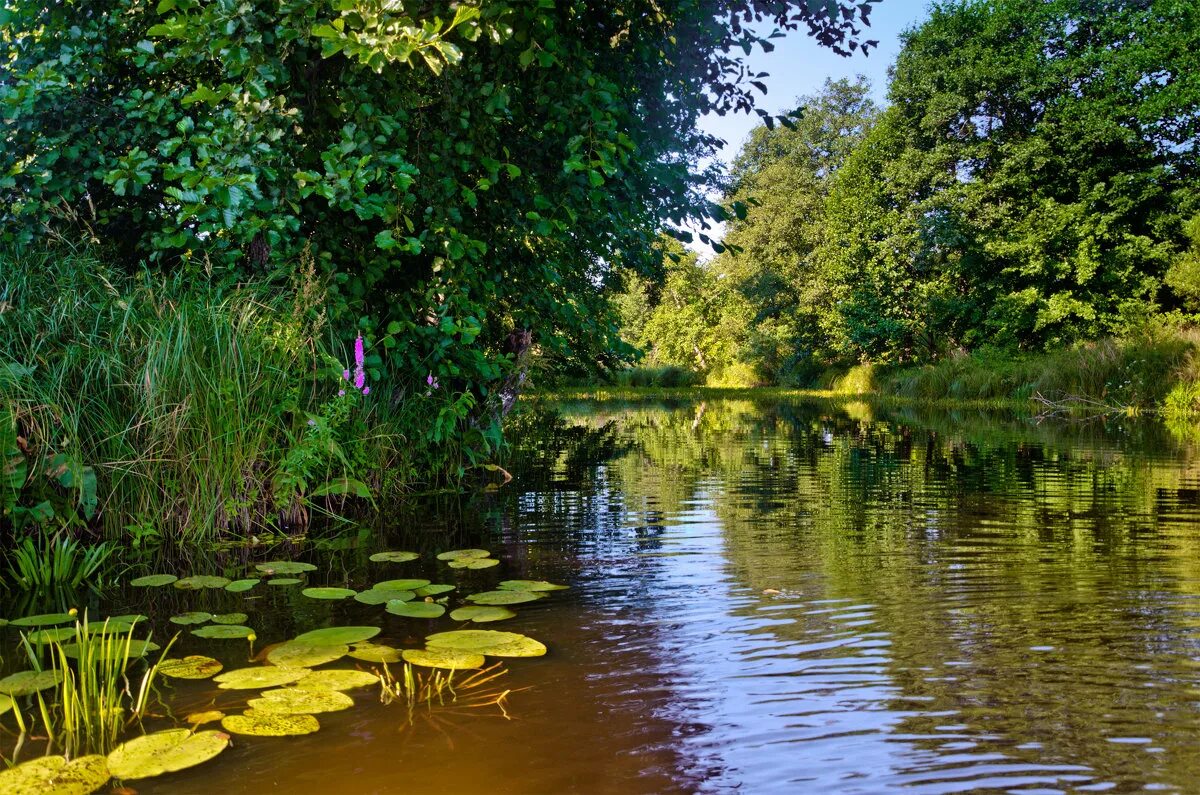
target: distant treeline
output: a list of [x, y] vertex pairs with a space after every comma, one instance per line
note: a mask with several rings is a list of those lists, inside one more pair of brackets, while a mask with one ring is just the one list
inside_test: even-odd
[[630, 277], [620, 302], [626, 339], [645, 351], [644, 367], [681, 367], [714, 384], [816, 384], [831, 369], [863, 364], [910, 366], [974, 357], [1023, 356], [1104, 338], [1136, 336], [1187, 327], [1200, 307], [1200, 182], [1196, 179], [1200, 137], [1200, 5], [1193, 0], [1142, 2], [1075, 0], [975, 0], [935, 4], [925, 24], [907, 32], [889, 83], [886, 108], [873, 103], [866, 80], [828, 82], [819, 94], [799, 99], [802, 113], [793, 128], [777, 125], [756, 128], [734, 163], [726, 198], [732, 219], [716, 258], [702, 263], [675, 243], [661, 278]]

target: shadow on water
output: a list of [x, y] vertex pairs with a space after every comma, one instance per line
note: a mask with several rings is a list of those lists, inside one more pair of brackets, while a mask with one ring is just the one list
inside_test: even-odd
[[[1038, 424], [1017, 415], [880, 409], [868, 403], [678, 401], [536, 403], [519, 418], [507, 467], [515, 480], [498, 491], [432, 499], [389, 513], [380, 528], [317, 535], [286, 553], [319, 565], [311, 580], [363, 589], [383, 575], [366, 557], [380, 548], [411, 549], [424, 555], [404, 576], [456, 577], [461, 591], [483, 590], [506, 578], [547, 579], [572, 585], [554, 599], [523, 606], [502, 628], [532, 635], [551, 647], [547, 657], [513, 662], [509, 687], [532, 687], [510, 703], [510, 716], [458, 716], [438, 731], [405, 730], [397, 712], [362, 693], [354, 710], [330, 716], [311, 738], [245, 738], [208, 766], [138, 784], [141, 793], [353, 792], [639, 793], [680, 792], [1188, 792], [1200, 778], [1200, 708], [1200, 458], [1150, 422]], [[276, 589], [243, 603], [265, 643], [323, 624], [376, 622], [394, 645], [413, 645], [456, 622], [380, 616], [363, 605], [319, 603]], [[112, 594], [111, 612], [230, 609], [226, 595], [157, 593], [149, 606], [145, 594]], [[503, 559], [499, 569], [448, 574], [431, 561], [438, 550], [478, 546]], [[247, 652], [185, 636], [178, 651], [234, 658]], [[222, 551], [215, 566], [242, 569], [261, 551]], [[202, 693], [180, 686], [176, 699], [203, 699]]]

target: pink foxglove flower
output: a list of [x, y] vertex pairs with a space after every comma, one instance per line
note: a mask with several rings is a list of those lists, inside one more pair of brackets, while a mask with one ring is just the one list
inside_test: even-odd
[[[370, 389], [366, 384], [364, 343], [361, 334], [356, 337], [354, 353], [355, 363], [353, 373], [353, 385], [365, 396], [370, 393]], [[351, 373], [350, 369], [344, 369], [342, 374], [345, 381], [351, 381]], [[345, 389], [338, 391], [339, 396], [345, 395]]]

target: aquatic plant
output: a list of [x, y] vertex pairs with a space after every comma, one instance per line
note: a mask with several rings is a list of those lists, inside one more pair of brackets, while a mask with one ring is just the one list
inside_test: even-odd
[[456, 681], [457, 668], [420, 668], [409, 662], [404, 662], [397, 677], [385, 663], [379, 677], [382, 704], [390, 704], [398, 702], [406, 708], [408, 726], [413, 724], [421, 707], [429, 714], [436, 707], [460, 707], [466, 709], [496, 707], [504, 718], [510, 718], [506, 709], [508, 696], [519, 691], [492, 686], [494, 682], [509, 672], [500, 663], [475, 671], [464, 678]]
[[25, 537], [5, 554], [7, 575], [3, 580], [23, 590], [47, 590], [59, 587], [75, 589], [85, 584], [94, 589], [98, 589], [112, 580], [117, 558], [117, 547], [114, 543], [105, 541], [89, 545], [63, 533]]
[[39, 713], [51, 748], [61, 748], [69, 758], [92, 753], [106, 753], [114, 748], [126, 727], [144, 717], [158, 668], [174, 641], [169, 642], [158, 663], [148, 666], [135, 691], [126, 673], [133, 661], [158, 648], [147, 641], [135, 638], [133, 625], [126, 631], [112, 631], [108, 620], [99, 625], [90, 623], [85, 615], [74, 627], [73, 643], [51, 640], [47, 643], [50, 665], [47, 669], [28, 637], [22, 637], [29, 661], [35, 672], [52, 676], [59, 681], [49, 699], [41, 689], [35, 693]]

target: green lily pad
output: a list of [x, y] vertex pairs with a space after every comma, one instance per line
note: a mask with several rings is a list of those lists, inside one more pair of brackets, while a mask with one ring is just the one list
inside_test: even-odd
[[190, 631], [194, 636], [211, 639], [244, 639], [255, 633], [253, 629], [242, 625], [225, 625], [213, 624]]
[[230, 690], [274, 688], [300, 680], [310, 672], [307, 668], [287, 668], [270, 665], [263, 665], [226, 671], [215, 678], [219, 688]]
[[436, 556], [438, 560], [446, 561], [467, 558], [485, 558], [489, 557], [491, 553], [489, 551], [480, 549], [463, 549], [444, 552]]
[[334, 587], [310, 587], [302, 590], [301, 594], [311, 599], [330, 600], [340, 600], [353, 596], [357, 593], [350, 589]]
[[499, 565], [500, 560], [491, 558], [472, 558], [468, 559], [457, 559], [449, 561], [448, 565], [452, 568], [459, 569], [467, 569], [471, 570], [484, 569]]
[[349, 653], [350, 657], [368, 662], [383, 663], [389, 664], [398, 662], [402, 659], [400, 651], [389, 646], [367, 642], [355, 644]]
[[123, 615], [110, 616], [107, 620], [109, 624], [118, 623], [131, 625], [148, 620], [148, 616], [141, 614], [121, 614]]
[[381, 628], [369, 626], [344, 626], [340, 627], [331, 627], [309, 631], [298, 636], [293, 640], [318, 645], [339, 645], [359, 643], [372, 638], [379, 634]]
[[542, 593], [526, 591], [495, 590], [470, 595], [466, 597], [467, 600], [481, 605], [509, 605], [535, 601], [544, 597]]
[[194, 732], [188, 729], [179, 728], [156, 732], [132, 739], [120, 745], [109, 754], [107, 761], [109, 772], [115, 777], [123, 779], [139, 779], [153, 777], [189, 768], [214, 758], [229, 746], [229, 737], [222, 732], [211, 730]]
[[15, 698], [30, 695], [37, 692], [55, 687], [62, 679], [61, 671], [50, 669], [41, 671], [24, 671], [12, 674], [0, 680], [0, 693]]
[[69, 613], [53, 613], [28, 616], [11, 620], [10, 625], [16, 627], [35, 627], [50, 626], [68, 623], [75, 621], [76, 616]]
[[295, 684], [295, 688], [310, 689], [325, 689], [342, 691], [375, 685], [379, 683], [379, 678], [376, 674], [366, 671], [347, 669], [326, 669], [318, 671], [313, 671]]
[[200, 611], [183, 613], [169, 618], [172, 623], [183, 625], [203, 624], [209, 621], [214, 617], [211, 613]]
[[423, 619], [431, 619], [441, 617], [445, 612], [445, 607], [439, 604], [426, 602], [406, 602], [395, 600], [388, 603], [386, 607], [387, 612], [398, 616]]
[[419, 554], [414, 552], [404, 551], [387, 551], [373, 554], [368, 559], [373, 562], [390, 562], [397, 563], [408, 562], [419, 558]]
[[405, 649], [403, 653], [403, 659], [413, 665], [454, 670], [465, 670], [481, 668], [485, 663], [485, 658], [483, 654], [475, 652], [450, 649]]
[[256, 564], [255, 568], [259, 571], [270, 574], [297, 574], [314, 571], [318, 568], [315, 565], [303, 562], [285, 561], [273, 561], [264, 563]]
[[317, 644], [292, 640], [276, 646], [267, 653], [267, 660], [276, 666], [289, 667], [308, 668], [328, 663], [339, 659], [348, 653], [349, 647], [343, 644]]
[[221, 576], [207, 575], [195, 575], [188, 577], [176, 580], [173, 584], [175, 588], [186, 590], [213, 589], [222, 589], [232, 582], [227, 578]]
[[[124, 641], [116, 643], [108, 644], [94, 643], [95, 648], [94, 655], [95, 659], [113, 659], [118, 658], [126, 654], [126, 645]], [[128, 644], [128, 658], [132, 659], [144, 656], [149, 653], [160, 649], [159, 645], [147, 640], [131, 639]], [[78, 659], [81, 649], [78, 643], [70, 643], [62, 646], [63, 653], [73, 659]]]
[[8, 795], [89, 795], [99, 789], [111, 778], [105, 757], [97, 755], [88, 755], [68, 761], [65, 757], [51, 756], [37, 758], [0, 772], [0, 791]]
[[267, 581], [267, 585], [274, 586], [285, 586], [298, 584], [302, 582], [302, 580], [297, 578], [281, 577], [277, 577]]
[[430, 581], [426, 579], [397, 579], [380, 582], [375, 584], [372, 589], [376, 590], [415, 591], [415, 589], [429, 585]]
[[394, 590], [378, 589], [377, 587], [355, 594], [354, 599], [361, 603], [369, 605], [376, 605], [385, 604], [389, 601], [395, 600], [402, 601], [409, 601], [415, 598], [416, 594], [412, 591], [408, 590]]
[[282, 688], [263, 692], [260, 698], [252, 699], [247, 702], [250, 708], [258, 712], [267, 712], [289, 715], [326, 713], [345, 710], [354, 706], [354, 699], [337, 690], [327, 689]]
[[309, 714], [289, 715], [276, 712], [263, 712], [251, 710], [242, 715], [230, 715], [222, 719], [221, 724], [229, 732], [246, 735], [279, 737], [310, 734], [319, 730], [320, 726], [316, 718]]
[[182, 658], [174, 658], [163, 660], [159, 665], [158, 672], [166, 677], [194, 680], [199, 680], [211, 678], [222, 671], [223, 667], [222, 663], [213, 658], [201, 655], [192, 655]]
[[225, 586], [225, 590], [230, 592], [239, 593], [247, 591], [255, 587], [262, 580], [254, 578], [236, 580]]
[[197, 726], [207, 723], [218, 721], [225, 717], [226, 713], [219, 710], [209, 710], [185, 715], [185, 721], [192, 725]]
[[213, 623], [227, 625], [241, 624], [248, 620], [248, 614], [237, 612], [227, 614], [213, 615], [212, 618]]
[[[111, 618], [101, 622], [93, 622], [89, 624], [89, 632], [101, 634], [127, 634], [135, 627], [132, 623]], [[55, 628], [61, 631], [68, 628]], [[70, 632], [74, 633], [73, 627]]]
[[455, 590], [456, 586], [447, 584], [431, 584], [417, 589], [415, 593], [419, 597], [434, 596], [450, 592]]
[[451, 612], [450, 617], [455, 620], [462, 621], [472, 621], [478, 623], [492, 622], [511, 618], [516, 616], [515, 612], [505, 607], [495, 606], [470, 605], [461, 607]]
[[547, 650], [545, 645], [534, 639], [517, 633], [491, 630], [459, 630], [433, 634], [426, 638], [426, 644], [431, 649], [449, 649], [463, 651], [470, 651], [491, 656], [504, 657], [534, 657], [544, 655]]
[[59, 642], [75, 636], [77, 630], [73, 627], [55, 627], [53, 628], [43, 629], [32, 632], [25, 636], [31, 643], [39, 645], [55, 642]]
[[544, 592], [569, 589], [569, 586], [556, 584], [545, 581], [523, 580], [507, 580], [502, 582], [496, 587], [501, 590], [507, 590], [537, 592]]
[[159, 587], [169, 585], [177, 581], [178, 576], [170, 574], [153, 574], [144, 576], [131, 580], [129, 584], [134, 587]]

